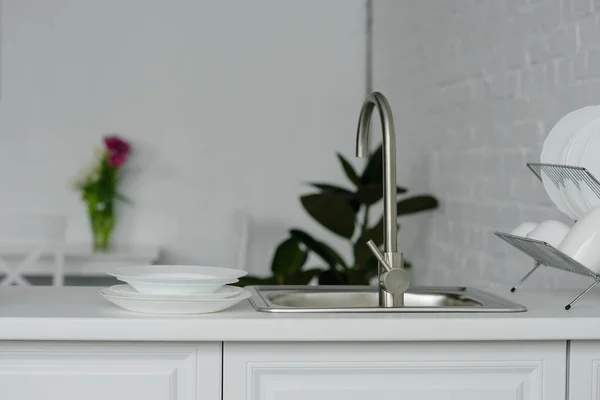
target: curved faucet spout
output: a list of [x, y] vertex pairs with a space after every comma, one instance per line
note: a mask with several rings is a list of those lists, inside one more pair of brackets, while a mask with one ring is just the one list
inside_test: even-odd
[[395, 131], [393, 117], [390, 105], [385, 96], [378, 92], [373, 92], [367, 96], [361, 108], [358, 126], [356, 142], [356, 153], [357, 157], [364, 157], [368, 155], [369, 149], [369, 138], [371, 118], [374, 110], [378, 110], [381, 122], [383, 137], [383, 161], [383, 191], [384, 213], [384, 251], [387, 253], [393, 253], [397, 252], [397, 212], [396, 201], [397, 197], [396, 164], [396, 154]]

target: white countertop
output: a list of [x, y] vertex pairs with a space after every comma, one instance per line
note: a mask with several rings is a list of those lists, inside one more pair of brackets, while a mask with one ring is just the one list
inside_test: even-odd
[[258, 313], [247, 300], [233, 308], [217, 314], [179, 317], [137, 314], [120, 309], [104, 300], [98, 293], [100, 288], [78, 287], [9, 287], [0, 289], [0, 340], [63, 340], [116, 341], [445, 341], [468, 340], [570, 340], [600, 339], [600, 290], [591, 291], [569, 311], [564, 310], [564, 305], [577, 295], [576, 291], [554, 291], [509, 293], [508, 289], [495, 293], [527, 306], [528, 312], [495, 314], [400, 314], [323, 314], [315, 315]]

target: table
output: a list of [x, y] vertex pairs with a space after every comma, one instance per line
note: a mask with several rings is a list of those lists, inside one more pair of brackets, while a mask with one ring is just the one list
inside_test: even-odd
[[[160, 256], [160, 247], [153, 245], [117, 245], [106, 253], [94, 253], [90, 244], [80, 244], [76, 243], [66, 245], [64, 272], [66, 278], [89, 278], [106, 277], [106, 272], [118, 267], [140, 265], [155, 264]], [[22, 270], [22, 274], [39, 284], [43, 282], [36, 278], [50, 277], [54, 261], [52, 255], [49, 253], [42, 256], [38, 262]], [[0, 244], [0, 255], [8, 262], [21, 260], [31, 249], [24, 245]]]

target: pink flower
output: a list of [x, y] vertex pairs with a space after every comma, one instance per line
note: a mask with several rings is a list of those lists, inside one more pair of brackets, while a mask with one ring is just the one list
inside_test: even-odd
[[104, 140], [108, 153], [107, 161], [109, 166], [114, 167], [119, 167], [123, 165], [126, 161], [130, 152], [130, 144], [117, 136], [105, 136]]

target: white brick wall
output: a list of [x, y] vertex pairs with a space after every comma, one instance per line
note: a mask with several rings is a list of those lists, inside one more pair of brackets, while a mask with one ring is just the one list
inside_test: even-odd
[[[430, 284], [472, 284], [480, 286], [515, 283], [532, 265], [528, 259], [492, 235], [493, 230], [510, 230], [522, 221], [540, 221], [552, 218], [567, 219], [557, 212], [542, 188], [525, 166], [526, 161], [538, 161], [542, 143], [546, 134], [561, 116], [574, 109], [590, 104], [600, 104], [600, 0], [577, 0], [376, 0], [374, 4], [374, 86], [389, 97], [396, 116], [399, 162], [399, 180], [413, 191], [435, 193], [443, 203], [442, 208], [432, 216], [413, 217], [404, 223], [400, 236], [400, 245], [415, 265], [415, 282]], [[580, 286], [584, 283], [559, 271], [542, 271], [528, 283], [527, 287]]]

